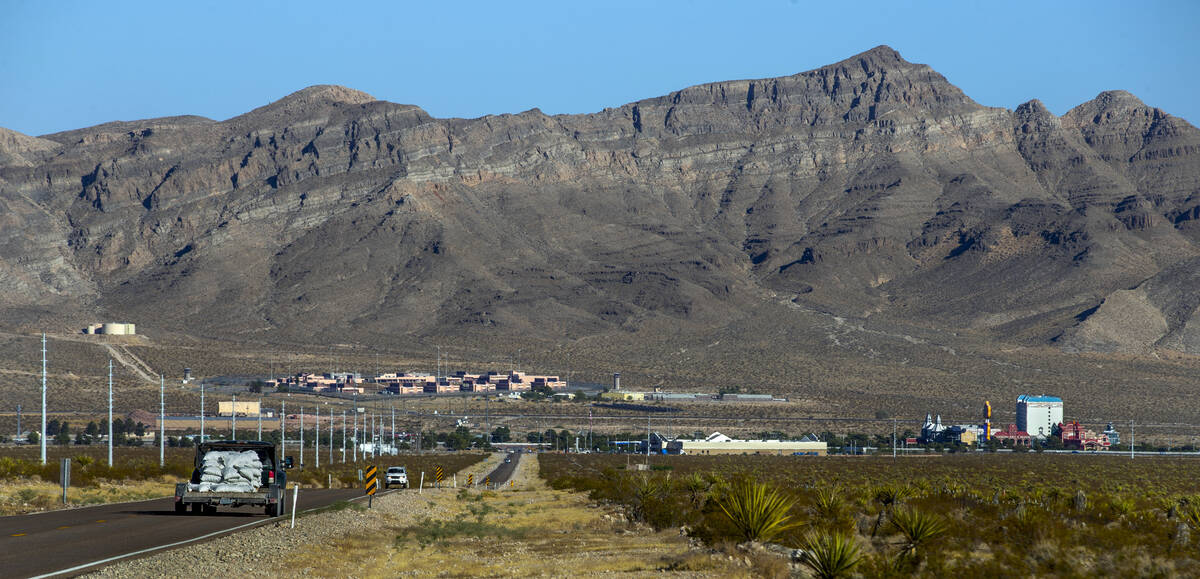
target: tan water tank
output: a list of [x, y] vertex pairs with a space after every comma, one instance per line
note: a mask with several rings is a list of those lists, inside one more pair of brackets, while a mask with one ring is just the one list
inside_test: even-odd
[[125, 324], [121, 323], [104, 323], [102, 327], [101, 333], [108, 335], [121, 335], [125, 334]]

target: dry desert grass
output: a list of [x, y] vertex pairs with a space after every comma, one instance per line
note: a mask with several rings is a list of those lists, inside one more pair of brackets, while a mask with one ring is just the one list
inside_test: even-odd
[[536, 457], [524, 456], [515, 486], [497, 491], [459, 489], [427, 493], [432, 504], [423, 516], [378, 515], [370, 524], [372, 531], [300, 553], [283, 573], [287, 575], [311, 572], [321, 576], [385, 577], [402, 576], [461, 577], [526, 576], [589, 576], [593, 575], [658, 576], [668, 571], [679, 576], [712, 577], [757, 576], [752, 568], [721, 555], [691, 551], [687, 539], [674, 532], [658, 532], [632, 525], [589, 502], [583, 494], [551, 490], [537, 478]]

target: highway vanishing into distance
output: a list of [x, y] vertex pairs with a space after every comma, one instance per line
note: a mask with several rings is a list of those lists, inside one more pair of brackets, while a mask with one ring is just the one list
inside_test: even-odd
[[[261, 508], [224, 508], [211, 515], [182, 515], [174, 513], [174, 498], [170, 497], [134, 502], [119, 503], [14, 516], [0, 517], [0, 577], [30, 577], [75, 576], [127, 558], [136, 557], [276, 521], [288, 521], [290, 513], [276, 519], [268, 518]], [[365, 496], [362, 488], [348, 489], [301, 489], [298, 501], [301, 513], [343, 500], [361, 499]]]
[[[79, 575], [119, 561], [210, 539], [256, 526], [290, 521], [290, 512], [276, 519], [265, 516], [261, 508], [223, 508], [210, 515], [175, 514], [173, 497], [118, 503], [13, 516], [0, 517], [0, 577], [43, 577]], [[346, 489], [301, 489], [298, 500], [300, 513], [324, 507], [339, 501], [366, 499], [363, 488]], [[486, 479], [495, 487], [506, 484], [512, 476], [521, 458], [519, 452], [505, 456], [511, 461], [501, 463], [476, 484], [481, 487]], [[397, 492], [415, 492], [415, 490], [381, 491], [377, 496]]]

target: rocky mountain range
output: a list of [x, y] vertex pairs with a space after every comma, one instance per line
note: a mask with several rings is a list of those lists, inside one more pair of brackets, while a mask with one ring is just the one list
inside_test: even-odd
[[117, 123], [35, 137], [0, 129], [0, 321], [11, 327], [75, 327], [100, 318], [134, 321], [142, 331], [320, 343], [353, 340], [387, 343], [437, 335], [578, 337], [639, 335], [650, 341], [681, 333], [724, 332], [783, 303], [836, 316], [870, 318], [1027, 345], [1050, 344], [1068, 351], [1200, 353], [1200, 130], [1121, 91], [1106, 92], [1058, 117], [1034, 99], [1011, 110], [981, 106], [932, 69], [882, 46], [832, 65], [787, 77], [706, 84], [590, 114], [551, 116], [536, 110], [471, 119], [435, 119], [417, 106], [389, 103], [348, 88], [316, 85], [227, 121], [184, 116]]

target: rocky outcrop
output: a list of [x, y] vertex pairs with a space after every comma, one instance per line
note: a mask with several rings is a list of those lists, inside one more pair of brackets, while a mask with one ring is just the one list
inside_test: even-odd
[[1193, 354], [1200, 354], [1200, 287], [1200, 259], [1191, 259], [1177, 263], [1131, 289], [1114, 291], [1097, 306], [1080, 314], [1080, 324], [1067, 331], [1060, 341], [1069, 349], [1147, 353], [1162, 348]]
[[[1194, 155], [1200, 134], [1191, 126], [1124, 93], [1110, 91], [1058, 118], [1035, 100], [1012, 111], [979, 106], [928, 66], [906, 62], [891, 48], [879, 47], [836, 64], [788, 77], [701, 85], [592, 114], [549, 116], [537, 110], [471, 119], [434, 119], [418, 107], [384, 102], [345, 87], [315, 86], [227, 121], [185, 117], [114, 123], [36, 138], [0, 133], [0, 261], [1, 307], [10, 320], [29, 319], [28, 307], [107, 310], [147, 328], [185, 325], [198, 333], [276, 334], [305, 339], [521, 329], [577, 336], [603, 332], [722, 327], [782, 293], [826, 310], [875, 313], [955, 328], [974, 328], [1009, 339], [1049, 341], [1080, 322], [1074, 318], [1108, 297], [1200, 254], [1200, 173]], [[1171, 331], [1153, 347], [1194, 348], [1195, 333]], [[1071, 348], [1111, 347], [1080, 329]]]

